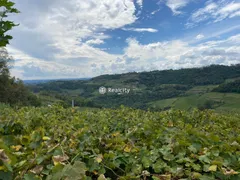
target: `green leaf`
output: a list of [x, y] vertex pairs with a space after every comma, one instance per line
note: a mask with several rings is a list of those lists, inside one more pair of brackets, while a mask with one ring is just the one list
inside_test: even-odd
[[194, 179], [198, 179], [203, 175], [197, 172], [193, 172], [192, 176]]
[[142, 163], [144, 168], [149, 168], [151, 164], [151, 162], [150, 158], [147, 157], [143, 157], [142, 159]]
[[142, 170], [142, 165], [138, 164], [134, 165], [132, 168], [132, 172], [137, 175], [140, 174], [141, 174]]
[[97, 180], [107, 180], [103, 174], [101, 174], [98, 178]]
[[207, 169], [210, 171], [215, 171], [213, 172], [217, 171], [217, 165], [212, 165]]
[[203, 156], [199, 156], [199, 160], [205, 163], [206, 163], [210, 164], [210, 160], [207, 155], [201, 155]]
[[68, 177], [72, 179], [83, 179], [84, 176], [85, 178], [85, 174], [86, 168], [84, 163], [79, 161], [75, 161], [73, 166], [69, 165], [66, 165], [63, 170], [62, 172], [64, 176]]
[[12, 180], [13, 178], [12, 172], [5, 172], [0, 170], [0, 174], [1, 180]]
[[201, 171], [202, 168], [201, 167], [199, 164], [193, 164], [191, 165], [194, 170], [197, 171]]
[[188, 147], [189, 150], [194, 153], [197, 153], [197, 149], [192, 145]]
[[62, 171], [64, 167], [64, 165], [60, 164], [58, 164], [52, 168], [52, 171], [53, 173], [62, 172]]
[[204, 175], [199, 178], [201, 180], [215, 180], [215, 178], [210, 175]]
[[26, 174], [24, 176], [24, 180], [40, 180], [40, 178], [39, 178], [35, 175], [31, 173]]
[[153, 163], [153, 168], [156, 173], [161, 173], [164, 168], [167, 167], [167, 164], [161, 160], [158, 160], [154, 165]]

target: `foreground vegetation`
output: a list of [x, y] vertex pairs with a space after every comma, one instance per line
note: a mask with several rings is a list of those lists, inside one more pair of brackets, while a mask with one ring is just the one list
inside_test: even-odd
[[210, 111], [199, 111], [195, 110], [191, 112], [180, 111], [150, 112], [125, 108], [121, 108], [117, 110], [104, 110], [80, 111], [54, 106], [50, 108], [37, 108], [29, 107], [16, 110], [2, 105], [0, 113], [0, 177], [5, 180], [18, 179], [30, 180], [35, 179], [67, 179], [71, 180], [84, 179], [96, 179], [100, 180], [109, 179], [150, 179], [159, 180], [197, 179], [206, 180], [223, 179], [240, 180], [240, 115], [220, 115]]

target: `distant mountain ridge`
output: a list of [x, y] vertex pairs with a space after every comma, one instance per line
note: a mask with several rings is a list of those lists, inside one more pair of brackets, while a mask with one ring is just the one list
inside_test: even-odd
[[31, 80], [23, 80], [24, 84], [38, 84], [45, 83], [53, 81], [61, 81], [59, 80], [63, 81], [67, 81], [78, 80], [88, 80], [92, 78], [70, 78], [68, 79], [45, 79], [33, 80], [35, 79]]
[[[197, 68], [188, 68], [175, 70], [171, 69], [167, 70], [158, 70], [147, 72], [138, 72], [140, 73], [135, 72], [123, 74], [109, 75], [110, 74], [104, 75], [102, 75], [91, 79], [91, 81], [97, 82], [101, 81], [110, 80], [117, 80], [122, 78], [126, 78], [129, 80], [124, 82], [128, 83], [137, 82], [138, 82], [142, 84], [150, 85], [163, 84], [192, 84], [199, 85], [214, 84], [218, 84], [222, 83], [225, 79], [235, 78], [240, 76], [240, 64], [237, 64], [229, 66], [221, 65], [213, 65]], [[126, 77], [129, 76], [128, 78]]]

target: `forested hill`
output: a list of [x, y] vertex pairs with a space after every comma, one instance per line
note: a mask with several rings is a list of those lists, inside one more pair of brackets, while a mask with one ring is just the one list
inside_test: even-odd
[[240, 63], [235, 65], [228, 66], [220, 65], [213, 65], [205, 67], [199, 68], [193, 68], [174, 70], [153, 71], [149, 72], [133, 73], [122, 74], [112, 75], [104, 75], [93, 78], [91, 81], [96, 82], [105, 82], [109, 80], [117, 80], [115, 81], [121, 80], [125, 83], [139, 82], [137, 83], [153, 86], [159, 84], [174, 84], [197, 85], [220, 84], [227, 79], [235, 78], [240, 76]]
[[[177, 98], [179, 99], [189, 97], [193, 98], [194, 104], [192, 104], [186, 99], [187, 109], [190, 107], [198, 106], [198, 101], [202, 103], [200, 106], [202, 107], [207, 99], [213, 99], [211, 107], [223, 105], [227, 106], [229, 105], [224, 104], [225, 100], [221, 96], [221, 94], [210, 94], [200, 101], [198, 95], [211, 92], [220, 85], [230, 81], [234, 81], [240, 77], [240, 64], [236, 65], [227, 66], [219, 65], [212, 65], [207, 67], [172, 70], [168, 70], [136, 73], [136, 72], [112, 75], [103, 75], [88, 80], [56, 81], [52, 81], [47, 83], [32, 85], [29, 86], [35, 93], [42, 97], [50, 103], [59, 100], [63, 101], [70, 106], [72, 97], [74, 97], [77, 106], [86, 106], [114, 108], [118, 107], [121, 105], [137, 108], [146, 109], [150, 107], [155, 107], [155, 103], [160, 100], [171, 99], [161, 109], [172, 107], [172, 103], [177, 101], [170, 98]], [[121, 95], [114, 93], [107, 93], [103, 95], [99, 93], [99, 87], [103, 87], [110, 88], [130, 88], [130, 93]], [[178, 106], [182, 107], [181, 102]], [[160, 103], [165, 104], [165, 101]], [[237, 100], [239, 98], [233, 97]], [[197, 97], [191, 97], [196, 95]], [[49, 99], [53, 99], [50, 102]]]
[[88, 85], [92, 87], [99, 87], [99, 85], [108, 85], [109, 83], [113, 85], [119, 84], [124, 85], [140, 85], [151, 86], [151, 87], [164, 84], [170, 84], [193, 85], [211, 85], [209, 84], [215, 85], [223, 83], [225, 80], [240, 77], [240, 63], [235, 65], [228, 66], [220, 65], [213, 65], [205, 67], [199, 68], [193, 68], [174, 70], [153, 71], [149, 72], [139, 72], [141, 73], [134, 72], [123, 74], [107, 75], [103, 75], [87, 80], [61, 80], [53, 81], [39, 85], [40, 89], [49, 90], [73, 89], [77, 89], [83, 86]]
[[212, 90], [216, 92], [221, 92], [225, 93], [229, 92], [230, 93], [240, 93], [240, 79], [237, 79], [237, 80], [226, 83], [220, 85], [214, 89]]

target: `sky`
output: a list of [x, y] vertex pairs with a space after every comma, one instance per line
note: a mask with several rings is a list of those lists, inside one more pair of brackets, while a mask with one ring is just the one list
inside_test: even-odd
[[25, 80], [32, 79], [86, 78], [97, 76], [104, 74], [115, 74], [131, 72], [137, 72], [168, 69], [175, 69], [208, 66], [206, 65], [217, 64], [228, 65], [240, 63], [240, 0], [118, 0], [13, 0], [15, 7], [19, 9], [22, 13], [8, 16], [10, 19], [19, 24], [19, 26], [14, 28], [10, 33], [13, 37], [7, 49], [9, 53], [15, 60], [14, 66], [11, 70], [12, 75]]

